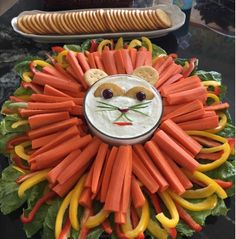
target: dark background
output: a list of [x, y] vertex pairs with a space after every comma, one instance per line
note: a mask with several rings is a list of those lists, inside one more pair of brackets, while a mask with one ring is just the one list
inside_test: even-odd
[[[221, 18], [223, 22], [223, 32], [212, 31], [203, 24], [190, 23], [188, 30], [188, 24], [178, 31], [161, 38], [152, 40], [157, 44], [167, 50], [168, 53], [176, 52], [180, 57], [189, 58], [195, 56], [200, 60], [199, 69], [208, 70], [214, 70], [222, 73], [223, 79], [223, 83], [228, 86], [228, 93], [225, 100], [231, 104], [230, 111], [234, 122], [235, 109], [234, 105], [235, 99], [234, 91], [235, 87], [235, 57], [234, 53], [235, 45], [235, 39], [227, 33], [228, 27], [234, 25], [234, 18], [228, 16], [226, 20], [222, 18], [222, 11], [228, 14], [230, 12], [227, 4], [234, 1], [198, 1], [198, 7], [204, 21], [210, 17], [203, 14], [208, 14], [211, 9], [212, 16], [210, 20], [218, 25]], [[17, 4], [0, 17], [0, 96], [0, 103], [2, 103], [14, 90], [18, 85], [18, 79], [12, 69], [16, 61], [20, 60], [27, 55], [43, 54], [50, 49], [51, 44], [43, 44], [35, 43], [28, 39], [25, 39], [13, 32], [10, 24], [10, 20], [24, 10], [37, 9], [43, 9], [45, 6], [43, 1], [24, 0], [20, 0]], [[234, 219], [235, 204], [233, 199], [227, 199], [226, 202], [230, 210], [227, 217], [208, 217], [206, 226], [202, 232], [194, 235], [193, 239], [234, 239], [235, 224]], [[22, 225], [18, 219], [20, 214], [20, 211], [7, 216], [0, 215], [0, 239], [26, 239], [25, 235], [23, 231]], [[7, 161], [2, 155], [0, 158], [0, 171], [7, 166]], [[225, 11], [222, 10], [222, 6], [218, 6], [217, 11], [215, 2], [225, 3]], [[204, 9], [204, 3], [208, 10]], [[34, 239], [39, 238], [39, 236], [35, 236]]]

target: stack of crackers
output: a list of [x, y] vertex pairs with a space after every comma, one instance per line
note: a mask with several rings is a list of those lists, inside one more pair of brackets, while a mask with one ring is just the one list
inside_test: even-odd
[[22, 32], [30, 34], [44, 35], [53, 34], [66, 35], [83, 34], [99, 33], [114, 32], [125, 32], [148, 31], [167, 28], [171, 27], [171, 20], [167, 13], [160, 9], [152, 9], [142, 10], [132, 9], [128, 10], [122, 9], [110, 9], [108, 10], [98, 9], [96, 10], [89, 10], [60, 13], [62, 12], [54, 13], [43, 13], [31, 15], [25, 15], [18, 17], [17, 22], [18, 27]]

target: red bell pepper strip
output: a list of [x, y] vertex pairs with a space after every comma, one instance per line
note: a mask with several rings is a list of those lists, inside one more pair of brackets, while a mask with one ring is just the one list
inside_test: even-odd
[[132, 125], [132, 122], [116, 122], [112, 123], [120, 126], [125, 126]]
[[110, 223], [108, 219], [107, 219], [102, 223], [102, 227], [105, 232], [110, 235], [112, 234], [112, 229]]
[[146, 192], [147, 192], [149, 197], [151, 200], [152, 204], [154, 207], [157, 214], [162, 212], [162, 209], [161, 209], [159, 200], [156, 194], [154, 194], [150, 193], [147, 189]]
[[195, 67], [195, 63], [197, 59], [195, 58], [191, 58], [189, 63], [189, 67], [188, 68], [183, 70], [182, 74], [184, 78], [189, 77], [187, 76], [191, 76], [190, 75], [194, 69]]
[[117, 237], [121, 239], [128, 239], [122, 232], [120, 228], [120, 225], [116, 223], [115, 226], [115, 232]]
[[43, 92], [43, 91], [42, 87], [39, 86], [33, 83], [29, 82], [23, 82], [23, 80], [21, 84], [22, 86], [22, 87], [26, 89], [30, 89], [34, 92], [38, 94], [42, 94]]
[[230, 181], [224, 181], [220, 179], [214, 179], [215, 182], [224, 189], [228, 189], [232, 187], [233, 185], [234, 184]]
[[92, 39], [91, 41], [91, 45], [89, 51], [91, 53], [97, 51], [98, 44], [95, 39]]
[[52, 46], [51, 49], [53, 52], [58, 53], [59, 53], [65, 50], [63, 47], [57, 46]]
[[31, 177], [39, 173], [37, 172], [34, 172], [30, 173], [24, 174], [20, 176], [16, 179], [16, 183], [19, 184], [20, 184]]
[[34, 62], [32, 60], [29, 64], [30, 71], [34, 74], [35, 74], [37, 70], [36, 71], [36, 66]]
[[221, 90], [220, 86], [216, 86], [215, 88], [214, 86], [214, 91], [212, 92], [218, 96], [220, 95], [221, 91]]
[[175, 59], [179, 56], [175, 53], [172, 53], [168, 55], [173, 58], [174, 59]]
[[15, 96], [11, 96], [9, 97], [10, 101], [15, 102], [24, 102], [26, 101], [22, 99]]
[[93, 210], [89, 208], [85, 208], [81, 221], [81, 228], [78, 239], [86, 239], [89, 232], [89, 230], [85, 225], [86, 222], [90, 215], [91, 216], [93, 214]]
[[7, 142], [7, 148], [6, 146], [7, 150], [15, 149], [14, 148], [14, 146], [21, 143], [26, 141], [30, 139], [29, 138], [28, 136], [24, 134], [24, 135], [17, 136], [11, 139]]
[[71, 223], [69, 217], [70, 216], [67, 216], [65, 224], [59, 236], [59, 239], [65, 239], [69, 238], [70, 234], [71, 227]]
[[30, 170], [30, 167], [26, 165], [25, 166], [22, 162], [22, 159], [19, 157], [15, 155], [15, 156], [12, 157], [12, 159], [15, 163], [15, 165], [24, 170]]
[[231, 151], [235, 146], [235, 138], [227, 138]]
[[22, 214], [20, 218], [22, 223], [26, 224], [32, 222], [32, 221], [34, 218], [36, 214], [42, 205], [47, 202], [47, 201], [52, 199], [52, 198], [56, 196], [56, 193], [52, 191], [50, 191], [47, 193], [38, 200], [31, 211], [28, 215], [28, 217], [24, 216], [24, 213]]

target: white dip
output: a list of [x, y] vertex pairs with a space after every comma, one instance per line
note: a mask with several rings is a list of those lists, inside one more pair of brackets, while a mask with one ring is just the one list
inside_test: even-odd
[[[85, 101], [85, 112], [86, 118], [90, 126], [95, 130], [107, 136], [122, 139], [127, 139], [137, 137], [148, 133], [152, 130], [157, 127], [161, 117], [162, 113], [162, 101], [160, 96], [153, 86], [146, 81], [140, 78], [134, 76], [126, 75], [115, 75], [113, 76], [109, 76], [100, 80], [93, 85], [89, 90], [86, 96]], [[101, 96], [102, 97], [95, 97], [94, 94], [95, 90], [103, 83], [113, 83], [123, 88], [126, 92], [130, 89], [137, 86], [141, 86], [146, 88], [152, 91], [154, 95], [154, 99], [140, 101], [136, 99], [124, 96], [120, 96], [114, 97], [114, 96], [110, 99], [105, 99]], [[102, 111], [101, 108], [96, 107], [102, 104], [97, 102], [99, 101], [114, 105], [122, 109], [127, 108], [136, 104], [143, 103], [150, 101], [146, 108], [140, 109], [139, 110], [148, 116], [135, 112], [129, 110], [126, 114], [132, 121], [132, 125], [121, 126], [114, 124], [115, 119], [117, 119], [121, 114], [120, 110], [110, 111]], [[130, 122], [126, 118], [123, 117], [118, 120], [118, 122]]]

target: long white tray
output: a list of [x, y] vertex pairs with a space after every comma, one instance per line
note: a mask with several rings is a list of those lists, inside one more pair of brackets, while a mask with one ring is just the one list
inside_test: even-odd
[[[172, 27], [165, 29], [151, 31], [133, 32], [127, 32], [107, 33], [89, 34], [67, 35], [42, 35], [28, 34], [23, 32], [18, 29], [17, 24], [17, 17], [24, 15], [30, 15], [40, 13], [47, 13], [47, 12], [35, 10], [29, 11], [25, 11], [20, 14], [12, 19], [11, 24], [15, 32], [16, 32], [25, 37], [30, 38], [36, 42], [47, 43], [69, 43], [91, 38], [116, 38], [122, 36], [127, 39], [129, 39], [144, 36], [151, 38], [155, 38], [163, 36], [179, 28], [184, 24], [185, 20], [185, 15], [178, 6], [174, 5], [159, 4], [153, 7], [147, 8], [138, 8], [141, 9], [153, 9], [160, 8], [168, 13], [172, 21]], [[86, 11], [83, 9], [79, 10], [71, 10], [74, 11]], [[133, 8], [124, 8], [127, 9], [135, 9]], [[59, 11], [62, 12], [69, 12], [67, 11]], [[92, 10], [91, 8], [87, 10]]]

